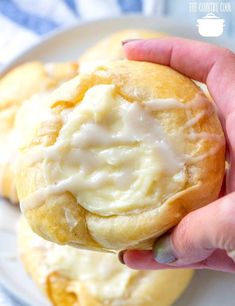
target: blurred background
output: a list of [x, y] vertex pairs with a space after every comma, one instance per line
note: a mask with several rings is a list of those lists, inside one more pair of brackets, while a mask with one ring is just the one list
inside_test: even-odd
[[38, 41], [44, 36], [57, 30], [68, 27], [80, 21], [116, 16], [123, 14], [138, 14], [167, 17], [183, 22], [187, 25], [196, 27], [197, 19], [202, 17], [211, 11], [225, 20], [225, 24], [223, 38], [230, 40], [235, 40], [235, 10], [234, 8], [235, 0], [152, 0], [36, 0], [0, 0], [0, 64], [8, 62], [23, 50]]
[[[121, 15], [136, 14], [156, 17], [156, 30], [159, 17], [168, 18], [182, 24], [187, 28], [197, 28], [197, 19], [204, 17], [208, 12], [212, 12], [220, 18], [224, 19], [224, 29], [222, 37], [225, 41], [235, 43], [235, 0], [0, 0], [0, 68], [7, 64], [25, 50], [45, 37], [56, 31], [64, 29], [80, 22], [97, 19], [117, 17]], [[20, 303], [18, 299], [0, 286], [0, 306], [15, 306], [26, 305]]]

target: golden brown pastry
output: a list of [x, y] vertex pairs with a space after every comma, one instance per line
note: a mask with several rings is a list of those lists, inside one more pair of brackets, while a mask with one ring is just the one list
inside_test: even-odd
[[166, 306], [170, 305], [178, 298], [188, 285], [192, 276], [192, 270], [139, 271], [132, 270], [124, 265], [120, 264], [114, 254], [80, 250], [66, 246], [60, 246], [46, 241], [41, 238], [32, 232], [25, 221], [21, 220], [19, 231], [19, 250], [23, 265], [37, 284], [44, 292], [55, 306], [115, 306], [119, 305], [132, 306]]
[[135, 249], [150, 249], [155, 238], [177, 224], [188, 212], [207, 204], [216, 199], [219, 193], [224, 173], [224, 136], [213, 106], [203, 93], [191, 80], [168, 67], [151, 63], [122, 60], [95, 67], [92, 72], [80, 75], [64, 84], [40, 104], [41, 119], [32, 123], [30, 105], [20, 114], [18, 128], [22, 135], [17, 172], [17, 189], [22, 209], [33, 230], [43, 237], [54, 242], [88, 248], [108, 250]]
[[[19, 108], [25, 100], [30, 98], [35, 93], [50, 91], [63, 82], [70, 79], [76, 75], [78, 67], [76, 63], [69, 63], [43, 64], [39, 62], [31, 62], [18, 66], [9, 72], [0, 79], [0, 147], [1, 151], [0, 158], [0, 195], [9, 199], [13, 202], [18, 202], [15, 186], [15, 179], [14, 175], [15, 167], [15, 158], [17, 143], [17, 133], [14, 129], [15, 123], [15, 116]], [[30, 115], [33, 117], [37, 116], [35, 112]]]
[[96, 62], [109, 61], [123, 59], [124, 55], [123, 49], [121, 43], [123, 40], [130, 39], [139, 39], [137, 38], [144, 39], [157, 38], [162, 37], [167, 35], [153, 30], [141, 29], [128, 29], [120, 31], [116, 32], [106, 37], [99, 41], [93, 46], [84, 52], [80, 58], [80, 61], [82, 65], [87, 62], [91, 62], [95, 61]]

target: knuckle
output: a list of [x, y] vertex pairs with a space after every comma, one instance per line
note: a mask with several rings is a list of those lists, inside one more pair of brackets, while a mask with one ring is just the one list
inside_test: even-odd
[[173, 246], [177, 253], [186, 253], [190, 252], [190, 249], [192, 245], [192, 241], [193, 237], [190, 233], [189, 231], [190, 227], [190, 219], [186, 216], [185, 218], [181, 220], [181, 221], [175, 229], [172, 236], [172, 240]]
[[223, 249], [228, 250], [235, 248], [235, 193], [233, 193], [228, 196], [224, 198], [221, 202], [219, 206], [218, 215], [217, 225], [216, 229], [217, 233], [216, 238], [217, 236], [217, 243], [218, 247]]
[[219, 218], [220, 222], [224, 225], [229, 224], [227, 225], [231, 225], [235, 227], [235, 193], [231, 193], [231, 194], [221, 199], [221, 202], [218, 207], [219, 207]]
[[234, 58], [235, 60], [235, 53], [231, 50], [227, 48], [223, 48], [224, 52], [224, 55], [230, 57]]
[[220, 52], [219, 56], [220, 54], [219, 58], [222, 60], [229, 59], [231, 59], [235, 61], [235, 53], [231, 50], [227, 48], [220, 48]]

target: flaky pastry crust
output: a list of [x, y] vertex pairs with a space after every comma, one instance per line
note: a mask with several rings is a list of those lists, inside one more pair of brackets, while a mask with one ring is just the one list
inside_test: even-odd
[[[30, 126], [21, 132], [26, 136], [21, 148], [17, 172], [17, 189], [19, 197], [25, 209], [24, 213], [33, 230], [44, 238], [60, 244], [68, 244], [79, 247], [106, 250], [137, 249], [150, 249], [155, 239], [175, 225], [188, 213], [213, 201], [218, 197], [224, 174], [224, 138], [222, 129], [216, 113], [212, 105], [197, 86], [189, 79], [168, 67], [149, 63], [123, 60], [98, 66], [91, 72], [83, 74], [64, 84], [47, 99], [45, 109], [51, 113], [53, 119], [42, 120], [35, 129]], [[64, 122], [64, 110], [73, 113], [75, 107], [81, 103], [86, 93], [92, 88], [99, 84], [113, 85], [113, 96], [120, 97], [128, 103], [134, 103], [141, 106], [147, 101], [153, 101], [157, 99], [176, 99], [181, 103], [179, 108], [153, 110], [149, 113], [160, 123], [167, 135], [177, 142], [183, 139], [177, 150], [183, 150], [184, 159], [183, 166], [184, 179], [179, 189], [161, 195], [154, 205], [142, 205], [140, 210], [136, 204], [136, 210], [126, 210], [121, 213], [103, 214], [87, 209], [85, 203], [79, 203], [74, 193], [68, 190], [61, 192], [44, 194], [39, 205], [35, 201], [34, 194], [52, 183], [49, 178], [50, 174], [45, 169], [45, 158], [41, 158], [34, 163], [30, 163], [32, 152], [40, 152], [57, 144]], [[151, 195], [161, 187], [166, 189], [172, 180], [169, 174], [167, 181], [162, 173], [157, 185], [153, 183], [148, 191]], [[48, 161], [52, 172], [57, 167], [62, 167], [61, 161]], [[78, 164], [72, 167], [75, 173], [80, 169]], [[66, 211], [70, 213], [72, 225], [66, 216]], [[178, 130], [182, 130], [181, 138], [177, 136]], [[23, 115], [26, 121], [27, 115], [27, 110]], [[26, 130], [32, 130], [28, 137]], [[63, 154], [63, 148], [57, 155]], [[69, 138], [65, 140], [70, 142]]]

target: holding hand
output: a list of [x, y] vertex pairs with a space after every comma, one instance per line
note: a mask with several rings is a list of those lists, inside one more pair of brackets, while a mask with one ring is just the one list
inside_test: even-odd
[[227, 178], [227, 186], [226, 191], [222, 190], [222, 194], [227, 194], [215, 202], [210, 204], [187, 215], [174, 229], [170, 234], [166, 234], [157, 241], [152, 251], [137, 251], [133, 250], [127, 251], [121, 254], [122, 260], [130, 267], [136, 269], [163, 269], [188, 267], [198, 269], [204, 268], [230, 272], [235, 272], [235, 54], [226, 49], [200, 42], [177, 38], [161, 38], [163, 39], [141, 40], [128, 41], [124, 42], [124, 47], [127, 58], [133, 60], [148, 61], [169, 66], [190, 78], [207, 84], [210, 93], [217, 106], [228, 142], [227, 147], [229, 151], [231, 164]]

